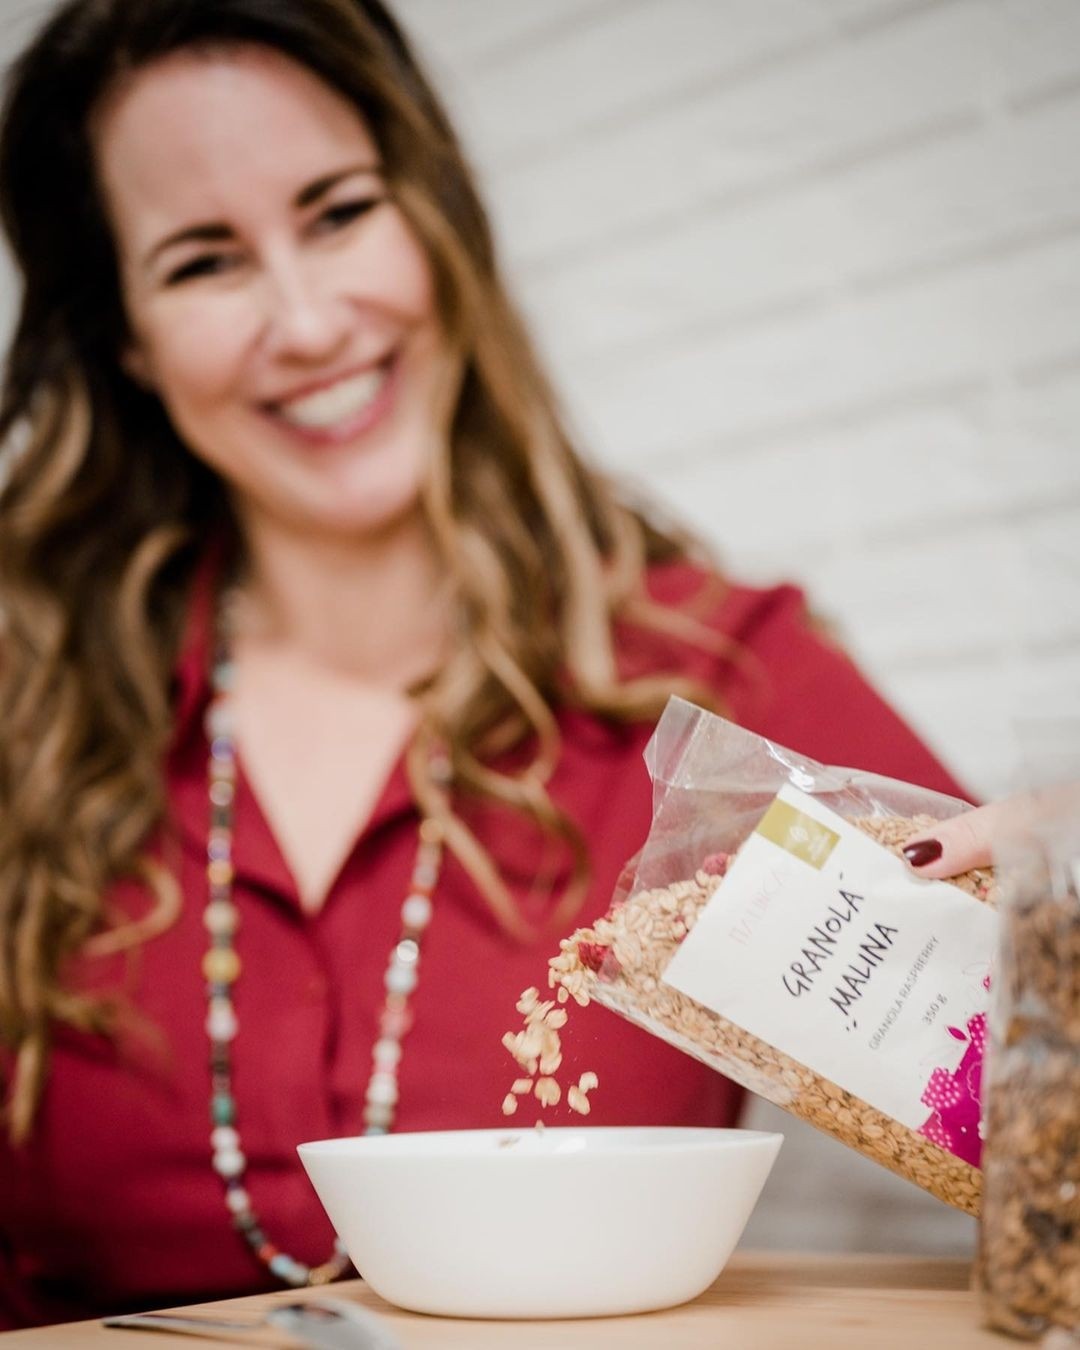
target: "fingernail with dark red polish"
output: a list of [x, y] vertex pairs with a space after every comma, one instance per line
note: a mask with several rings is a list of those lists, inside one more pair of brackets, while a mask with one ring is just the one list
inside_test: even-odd
[[915, 868], [926, 866], [942, 858], [943, 848], [941, 842], [936, 839], [926, 839], [917, 841], [904, 847], [902, 851], [909, 864]]

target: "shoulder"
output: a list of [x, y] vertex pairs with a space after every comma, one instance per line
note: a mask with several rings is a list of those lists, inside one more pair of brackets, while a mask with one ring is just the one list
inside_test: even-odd
[[633, 609], [615, 629], [620, 674], [626, 679], [667, 675], [692, 682], [734, 720], [757, 729], [764, 707], [790, 695], [795, 678], [806, 675], [810, 666], [845, 658], [814, 627], [802, 589], [789, 583], [763, 587], [741, 584], [695, 561], [681, 560], [652, 565], [645, 574], [646, 609]]
[[646, 572], [646, 588], [650, 598], [660, 605], [695, 615], [710, 626], [732, 637], [748, 638], [763, 624], [782, 622], [805, 622], [806, 602], [803, 591], [796, 585], [784, 583], [767, 587], [755, 587], [734, 581], [699, 563], [687, 559], [653, 565]]
[[[728, 581], [693, 563], [679, 562], [651, 568], [647, 575], [648, 594], [660, 607], [692, 617], [721, 640], [721, 647], [679, 641], [676, 669], [714, 691], [727, 715], [750, 730], [823, 762], [872, 771], [959, 796], [966, 796], [962, 788], [874, 686], [822, 619], [815, 615], [800, 587], [788, 583], [759, 588]], [[675, 648], [667, 646], [668, 670]]]
[[672, 645], [669, 635], [664, 642], [653, 641], [669, 663], [675, 656], [680, 672], [695, 678], [731, 680], [738, 670], [749, 677], [756, 666], [758, 676], [764, 675], [763, 663], [771, 665], [775, 655], [791, 651], [791, 644], [804, 638], [827, 642], [823, 627], [811, 617], [803, 591], [796, 585], [786, 583], [765, 587], [744, 585], [693, 561], [682, 560], [653, 565], [646, 571], [645, 586], [649, 600], [666, 615], [685, 621], [684, 638]]

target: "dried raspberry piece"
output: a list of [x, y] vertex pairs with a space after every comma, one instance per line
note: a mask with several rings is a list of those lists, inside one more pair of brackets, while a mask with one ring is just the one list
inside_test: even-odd
[[640, 851], [626, 861], [620, 870], [613, 889], [613, 895], [619, 896], [629, 891], [633, 885], [641, 855]]
[[578, 957], [582, 965], [598, 974], [610, 953], [610, 948], [604, 944], [591, 942], [578, 942], [577, 947]]
[[706, 856], [700, 866], [700, 870], [710, 875], [724, 876], [729, 868], [733, 855], [722, 851], [718, 851]]

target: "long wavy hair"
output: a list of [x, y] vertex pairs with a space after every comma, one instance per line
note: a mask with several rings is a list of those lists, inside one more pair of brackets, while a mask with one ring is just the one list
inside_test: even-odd
[[[489, 224], [454, 132], [397, 24], [378, 0], [70, 0], [55, 13], [12, 70], [0, 133], [0, 212], [25, 287], [0, 402], [0, 440], [7, 448], [0, 520], [0, 1038], [12, 1060], [8, 1125], [15, 1141], [28, 1135], [47, 1069], [51, 1027], [58, 1022], [108, 1034], [115, 1008], [64, 989], [64, 962], [80, 950], [132, 947], [171, 922], [180, 900], [155, 844], [167, 822], [163, 764], [171, 733], [170, 685], [192, 573], [209, 540], [224, 537], [243, 550], [223, 485], [182, 443], [156, 398], [125, 375], [118, 362], [127, 334], [115, 253], [95, 173], [89, 125], [104, 96], [126, 75], [181, 49], [263, 44], [306, 66], [359, 110], [380, 146], [389, 191], [427, 250], [447, 339], [460, 355], [463, 374], [449, 437], [424, 489], [429, 526], [453, 582], [461, 640], [432, 679], [415, 692], [422, 718], [406, 762], [418, 808], [443, 823], [447, 845], [469, 870], [506, 932], [525, 939], [533, 931], [455, 803], [462, 793], [522, 813], [568, 852], [570, 881], [553, 910], [553, 925], [566, 921], [580, 902], [587, 872], [585, 843], [544, 787], [560, 751], [555, 708], [569, 704], [621, 721], [651, 719], [680, 682], [675, 676], [620, 679], [614, 640], [619, 623], [639, 624], [687, 641], [705, 630], [649, 603], [642, 580], [649, 561], [684, 554], [687, 543], [650, 525], [575, 455], [536, 357], [500, 279]], [[107, 911], [111, 883], [142, 877], [157, 903], [139, 924], [121, 923]], [[430, 770], [432, 744], [445, 747], [453, 763], [453, 797]], [[514, 771], [499, 771], [499, 751], [516, 746]]]

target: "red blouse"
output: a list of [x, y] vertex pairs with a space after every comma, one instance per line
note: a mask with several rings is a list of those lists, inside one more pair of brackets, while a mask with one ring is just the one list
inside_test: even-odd
[[[124, 988], [143, 1020], [113, 1043], [65, 1029], [57, 1031], [50, 1076], [31, 1143], [15, 1152], [0, 1139], [0, 1328], [256, 1292], [273, 1284], [231, 1224], [210, 1159], [209, 1081], [203, 977], [207, 750], [201, 719], [207, 702], [210, 611], [205, 584], [194, 600], [177, 677], [176, 734], [166, 773], [178, 841], [167, 858], [182, 886], [183, 908], [174, 925], [139, 948], [136, 956], [85, 963], [79, 981], [95, 988]], [[298, 1259], [317, 1264], [331, 1252], [332, 1231], [294, 1153], [297, 1142], [359, 1132], [382, 982], [416, 848], [417, 820], [400, 762], [318, 914], [304, 914], [281, 852], [241, 771], [235, 806], [235, 898], [241, 912], [234, 1080], [250, 1195], [271, 1241]], [[625, 634], [624, 657], [637, 670], [677, 667], [720, 691], [738, 722], [823, 761], [858, 766], [959, 795], [958, 785], [866, 683], [846, 656], [810, 629], [798, 590], [730, 588], [712, 607], [709, 626], [734, 639], [751, 659], [738, 664], [654, 638]], [[528, 949], [505, 938], [462, 869], [447, 855], [424, 943], [412, 1030], [404, 1042], [397, 1130], [501, 1126], [500, 1103], [516, 1071], [499, 1040], [519, 1022], [513, 1006], [523, 987], [542, 983], [555, 940]], [[594, 1068], [602, 1079], [589, 1121], [596, 1124], [731, 1124], [741, 1094], [728, 1080], [600, 1008], [573, 1009], [564, 1040], [566, 1078]], [[562, 713], [563, 755], [549, 790], [580, 826], [591, 847], [593, 875], [584, 918], [604, 910], [619, 870], [648, 834], [652, 789], [641, 757], [650, 726], [614, 727], [576, 712]], [[536, 859], [535, 839], [490, 812], [477, 826], [509, 879], [526, 898]], [[677, 607], [697, 590], [701, 574], [683, 564], [654, 569], [649, 582], [656, 600]], [[146, 903], [132, 884], [116, 894], [130, 910]]]

